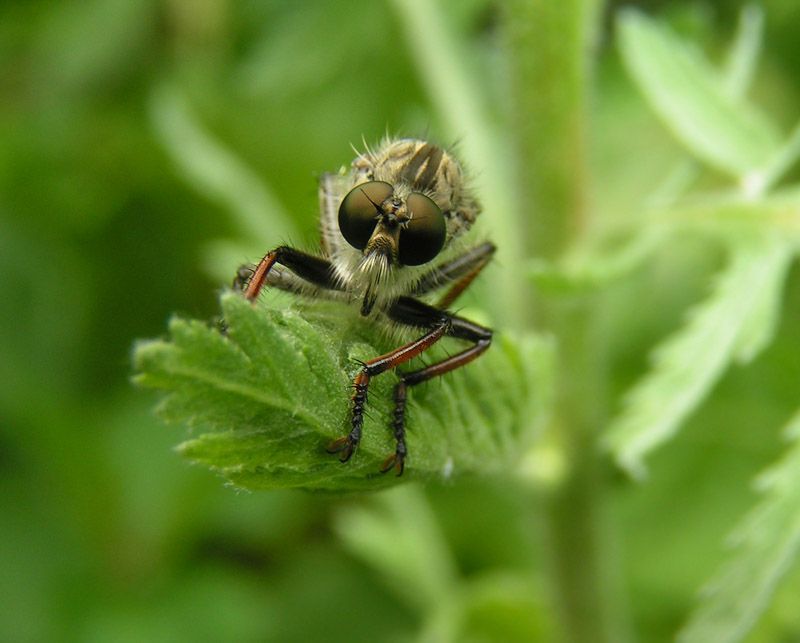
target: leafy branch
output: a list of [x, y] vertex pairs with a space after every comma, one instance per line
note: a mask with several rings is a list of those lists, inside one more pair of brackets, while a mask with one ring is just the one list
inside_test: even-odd
[[[797, 235], [785, 236], [774, 214], [779, 201], [762, 196], [781, 175], [773, 170], [777, 161], [785, 171], [788, 158], [797, 153], [793, 135], [782, 145], [767, 117], [741, 97], [746, 76], [751, 76], [761, 14], [745, 11], [734, 51], [730, 54], [727, 75], [716, 71], [697, 49], [679, 39], [665, 27], [634, 11], [623, 12], [619, 21], [620, 49], [630, 74], [649, 103], [690, 155], [739, 181], [739, 187], [705, 210], [705, 216], [693, 218], [686, 214], [697, 210], [690, 199], [673, 206], [673, 225], [704, 227], [728, 248], [729, 264], [717, 275], [716, 284], [708, 298], [697, 306], [688, 323], [655, 349], [652, 370], [643, 376], [627, 394], [623, 410], [608, 428], [603, 442], [622, 465], [636, 475], [644, 474], [643, 456], [674, 434], [681, 423], [704, 398], [731, 362], [751, 360], [771, 339], [780, 307], [783, 281], [797, 249]], [[797, 211], [797, 200], [784, 200], [782, 211]], [[736, 225], [731, 213], [745, 214]]]
[[[644, 472], [643, 457], [674, 434], [685, 417], [703, 400], [732, 361], [748, 362], [771, 342], [781, 310], [783, 283], [798, 250], [797, 233], [798, 206], [796, 185], [773, 195], [766, 194], [800, 156], [799, 126], [782, 142], [767, 117], [740, 96], [752, 71], [761, 23], [759, 10], [750, 7], [743, 14], [739, 37], [730, 58], [726, 77], [716, 72], [700, 53], [658, 24], [635, 12], [626, 12], [620, 21], [620, 47], [629, 72], [655, 111], [692, 156], [717, 171], [728, 174], [738, 182], [738, 187], [717, 196], [675, 204], [673, 222], [698, 227], [720, 239], [728, 249], [728, 263], [718, 275], [710, 295], [695, 308], [688, 322], [654, 350], [654, 367], [633, 386], [619, 415], [609, 426], [603, 441], [621, 465], [638, 476]], [[743, 520], [733, 537], [736, 549], [707, 586], [701, 602], [679, 637], [685, 642], [742, 640], [763, 612], [780, 579], [788, 572], [800, 546], [799, 448], [800, 416], [795, 415], [786, 432], [794, 441], [781, 462], [760, 478], [758, 485], [765, 495], [760, 504]]]

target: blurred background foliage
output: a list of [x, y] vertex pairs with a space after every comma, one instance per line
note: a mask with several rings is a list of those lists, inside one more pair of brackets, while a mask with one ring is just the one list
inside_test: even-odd
[[[176, 311], [211, 320], [218, 311], [217, 295], [238, 266], [283, 240], [314, 247], [317, 171], [334, 170], [351, 159], [349, 145], [375, 141], [387, 131], [440, 137], [450, 129], [438, 120], [403, 34], [395, 4], [356, 0], [325, 2], [286, 0], [13, 0], [0, 4], [0, 366], [4, 375], [0, 395], [0, 638], [11, 641], [406, 640], [551, 640], [552, 618], [544, 576], [536, 492], [513, 480], [477, 479], [404, 488], [371, 498], [333, 497], [297, 492], [235, 493], [209, 472], [188, 466], [170, 448], [184, 437], [181, 428], [166, 427], [152, 415], [153, 395], [130, 388], [130, 346], [136, 338], [163, 335], [167, 317]], [[749, 368], [730, 371], [677, 438], [651, 457], [651, 477], [641, 485], [617, 476], [608, 495], [609, 538], [616, 543], [619, 592], [637, 641], [669, 641], [690, 612], [696, 592], [722, 561], [724, 537], [755, 500], [749, 482], [784, 450], [778, 432], [797, 402], [800, 283], [795, 270], [788, 279], [784, 313], [774, 344]], [[613, 3], [599, 41], [592, 130], [597, 212], [610, 221], [639, 201], [681, 154], [623, 72], [613, 41]], [[721, 257], [688, 238], [611, 291], [612, 317], [631, 320], [624, 336], [608, 337], [615, 358], [608, 387], [616, 398], [646, 365], [648, 349], [681, 321], [687, 307], [702, 296]], [[764, 48], [751, 94], [788, 131], [800, 109], [799, 13], [791, 0], [765, 0]], [[438, 2], [464, 56], [463, 65], [492, 99], [491, 119], [507, 119], [504, 39], [497, 5], [486, 0]], [[736, 27], [740, 2], [639, 2], [720, 61]], [[788, 577], [749, 641], [800, 641], [800, 578]], [[493, 212], [486, 213], [482, 229], [491, 234]]]

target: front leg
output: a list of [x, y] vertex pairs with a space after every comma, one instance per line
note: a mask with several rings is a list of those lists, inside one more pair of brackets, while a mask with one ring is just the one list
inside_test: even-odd
[[266, 284], [271, 268], [277, 263], [286, 267], [301, 279], [316, 287], [333, 290], [342, 290], [343, 286], [334, 277], [332, 264], [329, 260], [306, 253], [287, 246], [280, 246], [264, 256], [256, 266], [246, 265], [240, 268], [234, 281], [234, 289], [243, 291], [245, 297], [252, 302], [256, 300], [261, 291]]

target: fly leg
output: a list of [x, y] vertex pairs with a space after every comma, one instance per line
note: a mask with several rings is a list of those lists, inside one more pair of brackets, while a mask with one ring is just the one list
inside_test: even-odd
[[351, 429], [348, 435], [333, 441], [327, 447], [328, 453], [340, 453], [340, 461], [345, 462], [350, 459], [361, 440], [364, 409], [366, 404], [370, 379], [382, 373], [406, 362], [429, 348], [447, 334], [449, 327], [449, 317], [438, 310], [438, 322], [422, 337], [385, 355], [366, 361], [354, 381], [354, 392], [351, 398]]
[[[407, 455], [405, 439], [405, 416], [408, 388], [448, 373], [469, 363], [485, 352], [491, 344], [492, 334], [491, 330], [457, 316], [444, 313], [448, 318], [447, 336], [472, 342], [472, 346], [446, 359], [417, 370], [400, 374], [400, 379], [394, 390], [394, 405], [392, 428], [396, 443], [396, 452], [384, 461], [381, 471], [386, 472], [393, 468], [397, 476], [402, 475]], [[390, 312], [394, 320], [415, 323], [419, 315], [424, 314], [426, 307], [432, 311], [437, 310], [410, 298], [403, 298], [397, 302]]]
[[387, 472], [393, 468], [397, 476], [402, 475], [407, 457], [407, 448], [405, 440], [405, 417], [408, 388], [444, 374], [471, 362], [485, 351], [491, 343], [492, 331], [479, 325], [409, 297], [400, 297], [387, 312], [393, 321], [414, 327], [429, 329], [422, 337], [385, 355], [366, 361], [355, 379], [352, 401], [351, 431], [347, 436], [331, 442], [327, 451], [340, 454], [340, 460], [345, 463], [353, 454], [361, 439], [364, 409], [366, 402], [370, 379], [379, 374], [403, 364], [427, 350], [445, 336], [472, 342], [473, 346], [444, 360], [418, 370], [401, 374], [394, 391], [394, 411], [391, 426], [396, 442], [395, 452], [384, 461], [380, 471]]
[[332, 265], [329, 260], [306, 253], [287, 246], [280, 246], [264, 256], [256, 266], [247, 264], [239, 268], [233, 284], [234, 289], [241, 291], [248, 300], [255, 302], [262, 289], [267, 285], [270, 271], [276, 263], [286, 267], [301, 280], [319, 288], [334, 290], [341, 290], [343, 286], [334, 278]]
[[464, 291], [480, 273], [490, 261], [496, 249], [490, 241], [468, 249], [459, 255], [435, 267], [421, 277], [410, 294], [416, 296], [436, 290], [446, 285], [450, 285], [448, 291], [440, 298], [435, 307], [443, 310], [449, 307]]
[[[333, 277], [333, 269], [329, 260], [299, 251], [287, 246], [281, 246], [266, 254], [258, 264], [244, 264], [238, 269], [232, 285], [234, 291], [242, 293], [250, 302], [255, 303], [262, 289], [267, 285], [273, 286], [285, 291], [301, 294], [311, 295], [318, 294], [327, 298], [334, 298], [345, 290], [345, 286]], [[227, 334], [228, 326], [224, 319], [218, 319], [221, 334]], [[274, 269], [275, 264], [285, 266], [285, 270]]]

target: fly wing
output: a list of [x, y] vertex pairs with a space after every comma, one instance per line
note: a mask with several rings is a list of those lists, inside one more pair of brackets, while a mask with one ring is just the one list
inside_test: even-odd
[[320, 176], [319, 185], [320, 223], [321, 246], [325, 256], [330, 257], [338, 255], [342, 245], [346, 243], [340, 232], [338, 222], [338, 212], [340, 204], [347, 190], [347, 177], [342, 173], [325, 173]]

